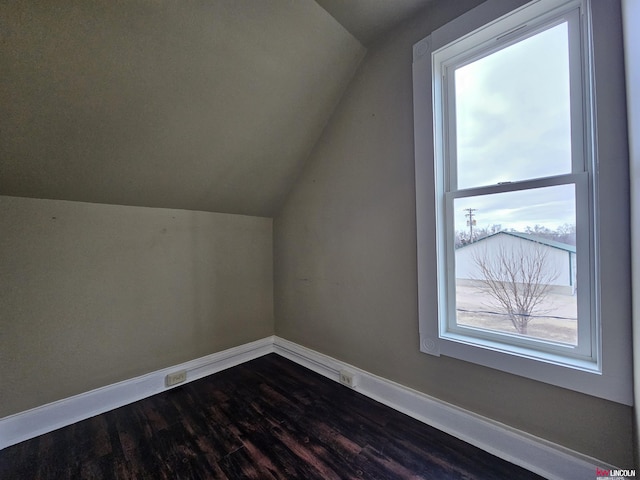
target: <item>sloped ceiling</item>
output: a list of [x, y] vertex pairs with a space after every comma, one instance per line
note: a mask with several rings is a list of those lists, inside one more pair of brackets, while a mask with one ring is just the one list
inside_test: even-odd
[[335, 18], [360, 41], [363, 45], [367, 46], [400, 22], [405, 20], [422, 9], [434, 0], [315, 0]]
[[[0, 4], [0, 194], [104, 203], [190, 209], [272, 217], [283, 200], [366, 51], [362, 44], [398, 20], [397, 12], [389, 16], [380, 5], [404, 4], [414, 8], [418, 0], [359, 0], [338, 2], [325, 0], [221, 0], [204, 1], [25, 0]], [[366, 2], [379, 15], [350, 15], [346, 4], [357, 6], [355, 12], [367, 11]], [[336, 19], [355, 32], [350, 34]]]

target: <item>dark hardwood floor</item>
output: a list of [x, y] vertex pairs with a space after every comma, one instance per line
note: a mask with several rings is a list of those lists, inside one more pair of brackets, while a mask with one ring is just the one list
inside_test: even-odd
[[531, 479], [539, 477], [378, 403], [272, 353], [241, 365], [0, 451], [0, 478], [5, 479], [290, 479], [484, 479]]

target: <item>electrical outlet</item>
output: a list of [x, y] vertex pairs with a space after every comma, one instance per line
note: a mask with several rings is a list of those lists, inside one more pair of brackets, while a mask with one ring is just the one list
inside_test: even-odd
[[187, 375], [187, 371], [185, 370], [180, 371], [168, 374], [165, 378], [165, 383], [167, 387], [175, 385], [186, 381]]
[[355, 388], [355, 377], [353, 373], [346, 370], [340, 370], [339, 375], [339, 379], [340, 383], [351, 388]]

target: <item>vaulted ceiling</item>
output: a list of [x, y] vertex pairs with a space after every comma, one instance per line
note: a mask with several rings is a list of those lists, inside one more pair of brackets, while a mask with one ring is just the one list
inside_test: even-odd
[[20, 2], [2, 2], [0, 10], [0, 194], [117, 204], [190, 209], [273, 217], [285, 197], [371, 42], [431, 0], [206, 0], [178, 2], [166, 0], [60, 0], [56, 1], [24, 0]]

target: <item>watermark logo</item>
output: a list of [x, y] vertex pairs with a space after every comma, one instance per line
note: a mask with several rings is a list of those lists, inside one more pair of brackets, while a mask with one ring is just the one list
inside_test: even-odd
[[596, 468], [596, 480], [636, 480], [636, 471], [631, 469], [604, 469]]

